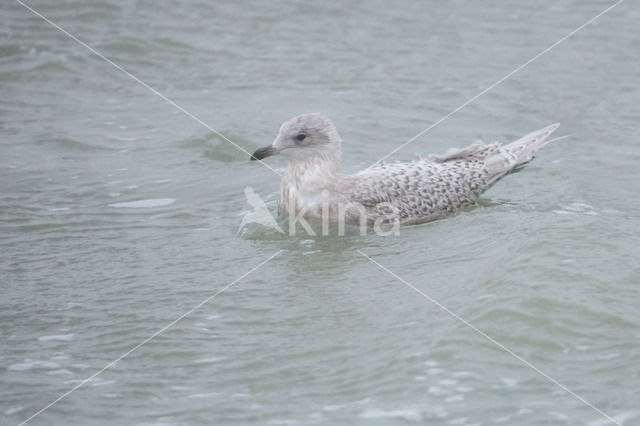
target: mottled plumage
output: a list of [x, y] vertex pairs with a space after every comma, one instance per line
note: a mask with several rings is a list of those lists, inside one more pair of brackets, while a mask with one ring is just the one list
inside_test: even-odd
[[520, 168], [533, 159], [536, 150], [546, 144], [546, 139], [559, 125], [554, 124], [529, 134], [514, 142], [503, 146], [497, 143], [488, 144], [477, 142], [461, 150], [451, 150], [441, 157], [433, 155], [408, 162], [377, 164], [354, 175], [340, 173], [340, 150], [341, 140], [333, 123], [321, 114], [305, 114], [293, 118], [282, 125], [278, 136], [272, 145], [256, 151], [251, 159], [261, 159], [267, 156], [280, 153], [289, 157], [290, 161], [281, 182], [280, 211], [289, 214], [320, 217], [326, 214], [332, 221], [344, 217], [346, 222], [356, 224], [363, 220], [370, 224], [398, 219], [401, 224], [414, 224], [427, 222], [454, 212], [460, 208], [474, 203], [480, 195], [503, 176]]

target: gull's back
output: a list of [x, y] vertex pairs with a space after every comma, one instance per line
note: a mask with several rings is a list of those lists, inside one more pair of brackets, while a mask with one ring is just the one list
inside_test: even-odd
[[519, 169], [532, 160], [536, 151], [545, 144], [548, 137], [559, 125], [555, 124], [529, 134], [514, 142], [504, 146], [497, 143], [489, 144], [477, 142], [461, 150], [451, 151], [442, 156], [431, 156], [414, 160], [410, 162], [396, 162], [375, 165], [353, 176], [350, 193], [350, 198], [364, 207], [372, 219], [392, 213], [399, 215], [401, 224], [413, 224], [431, 221], [474, 203], [480, 195], [503, 176]]

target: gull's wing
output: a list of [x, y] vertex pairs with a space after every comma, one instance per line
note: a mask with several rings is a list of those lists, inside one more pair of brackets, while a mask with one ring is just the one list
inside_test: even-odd
[[380, 203], [389, 203], [398, 210], [401, 220], [410, 221], [414, 218], [436, 217], [473, 203], [477, 197], [500, 178], [531, 161], [536, 150], [545, 145], [547, 137], [559, 126], [555, 124], [529, 134], [513, 143], [503, 146], [497, 143], [487, 144], [479, 141], [463, 149], [449, 151], [441, 156], [432, 156], [408, 162], [399, 162], [378, 164], [355, 175], [351, 190], [351, 198], [368, 208], [374, 208]]

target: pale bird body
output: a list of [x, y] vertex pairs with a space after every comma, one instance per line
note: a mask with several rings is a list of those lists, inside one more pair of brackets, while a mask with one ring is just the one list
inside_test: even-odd
[[433, 155], [408, 162], [398, 162], [378, 164], [352, 175], [341, 173], [340, 167], [341, 140], [333, 123], [322, 114], [305, 114], [293, 118], [283, 124], [277, 137], [272, 145], [259, 149], [253, 154], [252, 159], [261, 159], [274, 154], [283, 154], [291, 159], [281, 181], [279, 210], [283, 213], [317, 217], [327, 216], [333, 221], [344, 217], [346, 223], [359, 224], [364, 217], [368, 225], [384, 218], [397, 218], [401, 224], [417, 224], [437, 219], [476, 202], [478, 197], [503, 176], [519, 169], [533, 159], [535, 152], [547, 143], [547, 138], [559, 125], [554, 124], [529, 134], [509, 144], [476, 142], [464, 149], [451, 150], [441, 157]]

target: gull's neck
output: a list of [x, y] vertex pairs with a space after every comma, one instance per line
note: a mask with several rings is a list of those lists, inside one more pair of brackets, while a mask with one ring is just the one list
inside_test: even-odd
[[308, 191], [312, 192], [324, 189], [341, 176], [340, 169], [340, 159], [339, 154], [328, 152], [321, 152], [309, 157], [303, 158], [295, 158], [290, 161], [284, 174], [282, 182], [283, 186], [294, 186], [300, 191]]

